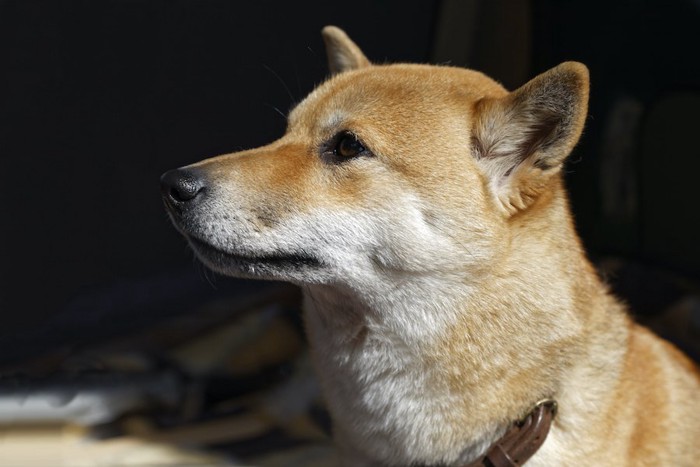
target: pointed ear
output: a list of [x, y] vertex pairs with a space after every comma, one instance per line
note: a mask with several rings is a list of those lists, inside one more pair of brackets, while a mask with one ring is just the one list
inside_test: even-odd
[[477, 102], [475, 109], [475, 125], [472, 136], [473, 152], [490, 179], [490, 184], [506, 212], [510, 214], [526, 209], [546, 188], [551, 177], [559, 172], [565, 160], [580, 137], [587, 112], [589, 88], [589, 76], [587, 68], [582, 64], [575, 62], [565, 62], [533, 79], [522, 87], [502, 98], [485, 98]]
[[370, 62], [364, 55], [357, 45], [352, 41], [342, 29], [334, 26], [325, 26], [322, 31], [322, 35], [325, 43], [329, 66], [331, 74], [335, 74], [351, 70], [370, 66]]

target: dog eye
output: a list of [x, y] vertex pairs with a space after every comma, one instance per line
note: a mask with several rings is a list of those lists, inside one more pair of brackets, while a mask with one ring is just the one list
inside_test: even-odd
[[349, 132], [342, 132], [338, 138], [333, 152], [334, 155], [344, 158], [350, 158], [358, 156], [367, 151], [365, 148], [355, 135]]

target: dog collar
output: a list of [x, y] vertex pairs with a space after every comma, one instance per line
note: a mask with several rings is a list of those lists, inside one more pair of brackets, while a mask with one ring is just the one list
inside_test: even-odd
[[544, 399], [536, 404], [532, 410], [522, 419], [512, 424], [503, 436], [489, 447], [486, 453], [471, 463], [463, 465], [462, 467], [517, 467], [522, 465], [535, 454], [544, 442], [547, 436], [553, 420], [556, 415], [558, 406], [556, 401], [552, 399]]

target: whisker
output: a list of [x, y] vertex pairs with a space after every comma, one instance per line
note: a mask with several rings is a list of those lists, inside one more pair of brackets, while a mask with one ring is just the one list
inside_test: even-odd
[[196, 253], [193, 258], [193, 262], [200, 278], [202, 278], [215, 290], [219, 290], [215, 282], [216, 275], [214, 275], [204, 263], [198, 258]]
[[285, 119], [285, 122], [287, 119], [287, 115], [284, 114], [280, 109], [273, 105], [268, 103], [265, 103], [264, 105], [273, 109], [274, 110]]
[[303, 289], [305, 292], [305, 296], [310, 298], [317, 313], [322, 322], [327, 325], [326, 317], [324, 311], [320, 306], [316, 298], [312, 292], [311, 286], [305, 285], [304, 284]]
[[296, 100], [293, 94], [287, 85], [284, 81], [273, 69], [268, 66], [264, 64], [263, 63], [263, 67], [274, 75], [284, 88], [289, 96], [292, 103], [294, 103]]
[[325, 66], [326, 61], [325, 57], [322, 58], [312, 47], [308, 46], [307, 47], [308, 51], [309, 51], [316, 57], [317, 61], [316, 63], [320, 71], [324, 72], [322, 73], [327, 73], [327, 69], [326, 71]]
[[459, 245], [471, 258], [475, 258], [475, 256], [469, 248], [462, 242], [450, 235], [436, 224], [432, 221], [427, 218], [428, 217], [423, 216], [424, 222], [450, 239]]

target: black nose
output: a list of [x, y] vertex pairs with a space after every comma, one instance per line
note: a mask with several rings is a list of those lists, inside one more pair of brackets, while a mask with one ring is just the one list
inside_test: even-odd
[[174, 206], [182, 206], [186, 203], [191, 202], [197, 198], [201, 197], [206, 188], [204, 180], [202, 176], [196, 169], [176, 169], [168, 171], [161, 176], [161, 192], [166, 202]]

